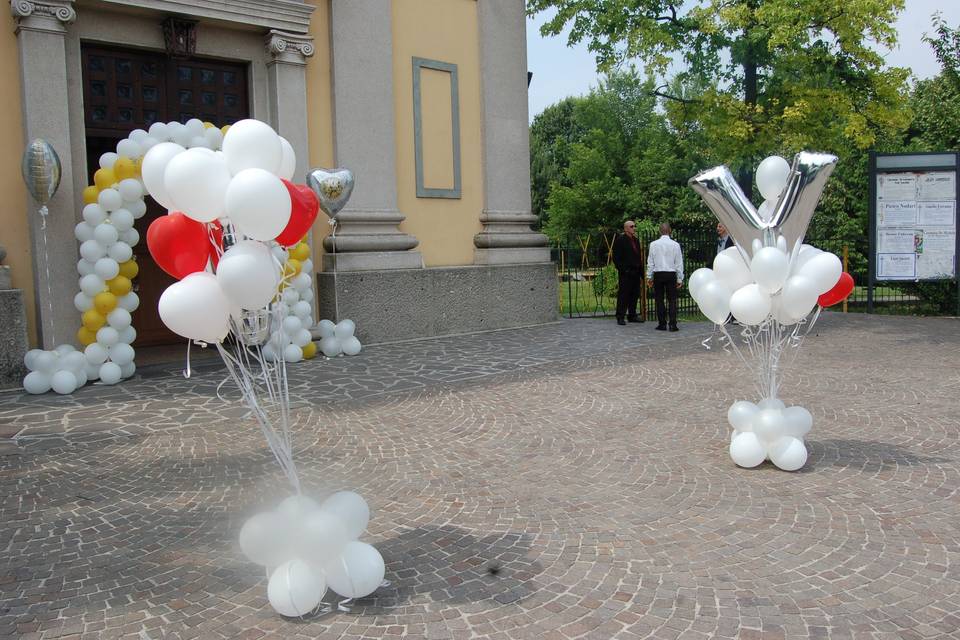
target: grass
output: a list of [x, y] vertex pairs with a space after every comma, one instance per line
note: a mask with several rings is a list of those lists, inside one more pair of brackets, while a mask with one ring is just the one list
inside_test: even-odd
[[[598, 297], [595, 293], [592, 284], [587, 281], [574, 281], [558, 282], [559, 292], [559, 306], [560, 314], [565, 317], [570, 317], [572, 308], [573, 317], [610, 316], [615, 315], [616, 307], [616, 298], [609, 296]], [[679, 321], [702, 321], [707, 319], [699, 313], [696, 305], [683, 288], [680, 293], [679, 304]], [[651, 319], [655, 317], [654, 301], [650, 290], [648, 299], [647, 318]]]

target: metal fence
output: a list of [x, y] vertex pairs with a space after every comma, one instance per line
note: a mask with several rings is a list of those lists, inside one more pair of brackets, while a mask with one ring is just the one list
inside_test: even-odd
[[[560, 315], [572, 318], [613, 316], [616, 309], [617, 274], [612, 261], [612, 248], [617, 232], [580, 233], [556, 244], [551, 253], [558, 269]], [[873, 312], [900, 315], [952, 313], [948, 310], [938, 310], [936, 302], [925, 297], [923, 286], [912, 283], [879, 283], [873, 290]], [[808, 237], [807, 243], [835, 253], [843, 259], [845, 268], [857, 285], [848, 300], [833, 310], [844, 312], [868, 312], [868, 277], [866, 261], [866, 238], [862, 239], [864, 247]], [[700, 267], [710, 267], [717, 250], [717, 235], [712, 231], [690, 230], [675, 230], [672, 236], [683, 249], [685, 277]], [[678, 291], [678, 315], [682, 320], [704, 320], [685, 286]], [[637, 312], [645, 319], [654, 317], [655, 302], [653, 292], [643, 280]], [[658, 234], [638, 234], [644, 266], [649, 243], [657, 238]]]

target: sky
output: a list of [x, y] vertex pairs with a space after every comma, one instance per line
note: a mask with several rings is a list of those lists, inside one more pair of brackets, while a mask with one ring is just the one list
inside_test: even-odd
[[[545, 13], [527, 19], [527, 38], [528, 70], [534, 73], [529, 89], [529, 108], [530, 120], [548, 106], [566, 97], [586, 94], [597, 82], [594, 57], [582, 43], [573, 48], [566, 47], [566, 34], [554, 37], [542, 37], [538, 28], [548, 19]], [[930, 18], [934, 12], [940, 11], [947, 23], [955, 27], [960, 26], [960, 2], [939, 0], [906, 0], [905, 8], [898, 18], [899, 45], [897, 49], [883, 52], [890, 66], [909, 67], [918, 78], [928, 78], [939, 73], [939, 66], [931, 47], [922, 41], [923, 33], [933, 33]]]

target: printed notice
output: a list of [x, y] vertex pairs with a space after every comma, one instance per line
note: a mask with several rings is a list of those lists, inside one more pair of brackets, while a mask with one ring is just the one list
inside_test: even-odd
[[878, 182], [877, 199], [884, 201], [892, 200], [897, 201], [901, 201], [905, 200], [912, 201], [917, 199], [917, 176], [914, 174], [900, 174], [896, 175], [877, 175]]
[[919, 207], [919, 214], [918, 221], [919, 225], [924, 227], [931, 226], [954, 226], [955, 222], [956, 201], [950, 201], [926, 201], [918, 203]]
[[878, 203], [878, 225], [882, 227], [893, 227], [914, 226], [917, 221], [917, 203], [913, 201], [886, 201]]
[[942, 252], [949, 253], [952, 259], [956, 245], [956, 236], [954, 230], [937, 230], [927, 229], [924, 234], [924, 246], [927, 253], [935, 253]]
[[910, 253], [915, 251], [915, 231], [912, 229], [878, 229], [879, 239], [878, 253]]
[[954, 171], [948, 172], [932, 172], [919, 175], [917, 194], [916, 199], [921, 200], [953, 200], [957, 198], [956, 185], [956, 175]]
[[953, 252], [949, 253], [941, 252], [934, 253], [928, 252], [922, 258], [917, 260], [917, 279], [951, 278], [954, 277], [955, 268]]
[[890, 254], [878, 253], [878, 260], [877, 279], [909, 279], [911, 280], [916, 278], [916, 253], [900, 254]]

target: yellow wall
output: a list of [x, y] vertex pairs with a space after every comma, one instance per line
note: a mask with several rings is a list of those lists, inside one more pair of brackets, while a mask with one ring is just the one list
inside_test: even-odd
[[[482, 229], [479, 219], [483, 204], [480, 69], [477, 0], [392, 0], [393, 31], [395, 117], [397, 153], [398, 208], [407, 217], [399, 229], [418, 238], [420, 251], [427, 266], [472, 265], [474, 252], [473, 236]], [[456, 199], [416, 198], [416, 187], [413, 120], [412, 57], [420, 57], [457, 65], [459, 90], [462, 198]], [[449, 123], [427, 122], [427, 115], [443, 113], [449, 122], [449, 74], [425, 71], [423, 76], [424, 162], [427, 187], [443, 187], [445, 182], [452, 182], [451, 149]]]
[[[310, 33], [314, 39], [315, 54], [308, 60], [306, 67], [309, 161], [305, 169], [321, 166], [330, 168], [334, 167], [331, 79], [329, 28], [329, 0], [316, 0], [316, 9], [311, 18]], [[328, 235], [330, 229], [327, 216], [321, 211], [313, 228], [313, 243], [315, 270], [319, 271], [321, 267], [322, 239]]]
[[3, 204], [0, 208], [0, 245], [6, 247], [8, 254], [3, 263], [11, 267], [13, 286], [23, 290], [24, 302], [27, 311], [29, 339], [31, 345], [36, 347], [37, 339], [33, 276], [31, 261], [31, 240], [27, 215], [35, 214], [32, 200], [28, 201], [27, 191], [22, 179], [20, 165], [24, 147], [19, 62], [17, 38], [14, 32], [14, 20], [9, 10], [0, 11], [0, 78], [5, 79], [0, 95], [0, 111], [4, 116], [0, 121], [0, 140], [5, 141], [0, 147], [0, 193], [4, 194]]

